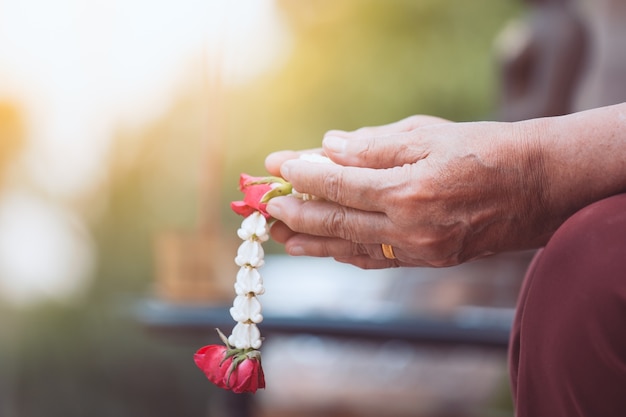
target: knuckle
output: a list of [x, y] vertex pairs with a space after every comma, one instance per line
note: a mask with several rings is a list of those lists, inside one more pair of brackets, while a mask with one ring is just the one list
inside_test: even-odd
[[355, 242], [351, 242], [351, 251], [353, 255], [366, 255], [372, 257], [374, 257], [375, 253], [375, 251], [370, 249], [369, 245], [366, 245], [362, 243]]
[[329, 215], [324, 218], [322, 224], [324, 232], [328, 235], [334, 235], [341, 234], [345, 224], [346, 220], [346, 213], [342, 208], [338, 208], [332, 211]]
[[372, 149], [376, 149], [376, 145], [377, 139], [375, 138], [370, 138], [369, 140], [363, 141], [360, 144], [359, 149], [357, 153], [358, 158], [363, 161], [368, 162], [372, 156], [377, 156], [372, 154]]
[[365, 127], [361, 127], [355, 130], [354, 133], [360, 136], [363, 135], [367, 135], [371, 134], [373, 130], [374, 130], [372, 126], [363, 126]]
[[341, 172], [335, 172], [327, 174], [324, 178], [323, 183], [324, 189], [326, 193], [326, 197], [331, 201], [336, 202], [338, 201], [341, 195], [343, 180]]

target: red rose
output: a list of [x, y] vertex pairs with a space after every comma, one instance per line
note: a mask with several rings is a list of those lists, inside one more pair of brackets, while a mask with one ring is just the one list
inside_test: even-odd
[[246, 357], [243, 361], [239, 363], [230, 375], [230, 379], [227, 378], [227, 385], [234, 393], [241, 393], [248, 392], [255, 393], [260, 388], [265, 388], [265, 384], [264, 373], [261, 364], [260, 359], [256, 357]]
[[244, 197], [243, 201], [237, 201], [231, 202], [231, 208], [238, 214], [247, 217], [256, 211], [261, 212], [266, 218], [270, 218], [266, 211], [266, 203], [261, 202], [263, 198], [268, 192], [272, 190], [272, 185], [268, 182], [263, 182], [263, 177], [253, 177], [247, 174], [243, 173], [240, 176], [239, 185], [239, 189], [244, 193]]
[[289, 194], [292, 190], [291, 185], [281, 178], [275, 177], [255, 177], [242, 173], [240, 175], [239, 188], [244, 194], [244, 199], [241, 201], [235, 201], [231, 202], [231, 209], [236, 213], [246, 218], [257, 210], [267, 219], [271, 217], [266, 210], [267, 203], [272, 197]]
[[249, 351], [229, 349], [225, 346], [219, 345], [208, 345], [199, 349], [194, 356], [194, 360], [196, 364], [205, 374], [209, 380], [219, 387], [224, 389], [231, 390], [236, 393], [240, 393], [249, 392], [254, 393], [260, 388], [265, 388], [265, 382], [264, 375], [260, 360], [260, 355], [258, 351]]
[[232, 363], [232, 357], [224, 359], [228, 350], [226, 346], [218, 345], [209, 345], [201, 348], [194, 354], [194, 360], [196, 364], [205, 374], [210, 381], [221, 388], [228, 389], [228, 388], [225, 382], [225, 378]]

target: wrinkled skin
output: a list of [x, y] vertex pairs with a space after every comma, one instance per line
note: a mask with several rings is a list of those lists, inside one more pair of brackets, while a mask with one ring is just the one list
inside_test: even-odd
[[[626, 104], [567, 116], [512, 123], [483, 122], [455, 123], [428, 116], [415, 116], [390, 125], [365, 128], [353, 132], [333, 131], [326, 134], [321, 151], [337, 164], [318, 164], [295, 159], [301, 152], [283, 151], [267, 156], [266, 166], [271, 175], [281, 175], [298, 190], [318, 196], [324, 200], [304, 201], [287, 197], [274, 198], [267, 206], [268, 213], [279, 221], [272, 228], [272, 238], [285, 245], [287, 253], [294, 255], [327, 256], [365, 268], [380, 268], [398, 266], [449, 266], [503, 251], [532, 248], [543, 245], [562, 222], [575, 211], [596, 200], [626, 189], [626, 140], [624, 136]], [[380, 243], [392, 244], [397, 259], [384, 259]]]

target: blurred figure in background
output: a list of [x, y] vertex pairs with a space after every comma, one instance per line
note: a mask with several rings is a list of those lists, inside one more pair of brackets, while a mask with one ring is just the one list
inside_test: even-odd
[[516, 121], [536, 117], [561, 115], [571, 112], [575, 90], [581, 76], [582, 70], [587, 54], [588, 33], [575, 5], [575, 0], [526, 0], [530, 8], [523, 18], [514, 20], [506, 26], [496, 41], [496, 53], [502, 81], [499, 113], [499, 119], [506, 121]]
[[515, 121], [538, 117], [561, 115], [577, 111], [618, 103], [626, 99], [626, 28], [624, 21], [626, 17], [626, 3], [620, 0], [525, 0], [529, 5], [529, 10], [524, 19], [514, 21], [507, 25], [496, 41], [496, 53], [501, 73], [501, 93], [498, 119], [505, 121]]
[[575, 110], [584, 110], [601, 106], [619, 103], [626, 100], [626, 3], [622, 0], [578, 0], [580, 15], [584, 20], [589, 38], [589, 51], [573, 106]]

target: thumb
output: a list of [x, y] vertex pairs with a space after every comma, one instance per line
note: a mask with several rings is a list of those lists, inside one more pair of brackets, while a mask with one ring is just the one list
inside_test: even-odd
[[337, 131], [337, 130], [327, 132], [322, 143], [324, 153], [332, 160], [341, 165], [363, 167], [378, 169], [389, 168], [415, 162], [425, 157], [427, 152], [420, 143], [421, 128], [428, 126], [450, 122], [446, 120], [430, 116], [413, 116], [394, 123], [375, 127], [365, 127], [352, 132]]

